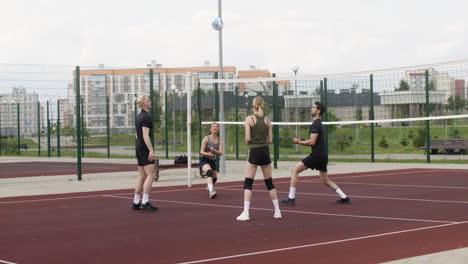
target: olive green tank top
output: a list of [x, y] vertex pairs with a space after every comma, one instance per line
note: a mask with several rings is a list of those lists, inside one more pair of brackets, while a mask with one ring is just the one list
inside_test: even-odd
[[267, 142], [268, 137], [269, 129], [266, 123], [265, 122], [265, 116], [261, 117], [255, 114], [254, 116], [256, 117], [256, 122], [254, 122], [254, 126], [250, 127], [251, 136], [251, 140], [249, 144], [249, 148], [256, 148], [261, 147], [268, 146], [268, 140]]

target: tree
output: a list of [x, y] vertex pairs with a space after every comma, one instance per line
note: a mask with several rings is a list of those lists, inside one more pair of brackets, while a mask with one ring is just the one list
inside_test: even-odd
[[349, 139], [346, 135], [337, 135], [335, 140], [334, 145], [341, 151], [343, 151], [351, 145], [351, 143]]
[[63, 127], [61, 131], [61, 133], [65, 136], [70, 136], [74, 137], [76, 136], [75, 129], [72, 123], [71, 123], [68, 125]]
[[159, 91], [155, 91], [154, 96], [154, 101], [152, 107], [154, 110], [154, 114], [153, 118], [155, 126], [157, 128], [161, 126], [161, 120], [162, 110], [160, 102], [160, 96]]
[[394, 89], [396, 90], [394, 91], [407, 91], [409, 90], [409, 86], [407, 82], [404, 80], [400, 80], [399, 85], [399, 87]]
[[416, 149], [417, 148], [424, 146], [426, 141], [426, 131], [425, 127], [421, 124], [418, 128], [417, 130], [417, 134], [415, 138], [413, 140], [413, 145]]
[[467, 100], [458, 96], [450, 96], [447, 101], [447, 103], [444, 107], [446, 111], [455, 112], [459, 112], [459, 110], [462, 110], [468, 107]]
[[437, 89], [437, 87], [434, 81], [430, 81], [429, 86], [429, 91], [436, 91]]
[[383, 148], [387, 148], [389, 145], [384, 135], [382, 135], [381, 139], [379, 141], [379, 146]]

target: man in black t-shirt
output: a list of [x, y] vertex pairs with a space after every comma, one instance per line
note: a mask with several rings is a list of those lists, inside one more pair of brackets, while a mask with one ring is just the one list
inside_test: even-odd
[[137, 117], [135, 127], [136, 125], [136, 156], [138, 164], [139, 177], [136, 186], [134, 199], [131, 208], [135, 210], [145, 210], [154, 211], [158, 209], [149, 202], [149, 193], [150, 193], [155, 173], [155, 161], [154, 152], [151, 140], [153, 125], [152, 119], [148, 112], [151, 107], [151, 101], [147, 95], [141, 95], [136, 102], [141, 110]]
[[287, 199], [282, 200], [280, 204], [287, 205], [295, 205], [295, 193], [300, 173], [308, 169], [315, 169], [319, 171], [320, 177], [323, 183], [336, 192], [341, 198], [335, 202], [342, 204], [347, 204], [351, 203], [350, 199], [345, 195], [337, 185], [328, 178], [327, 170], [328, 156], [326, 149], [324, 137], [324, 131], [322, 123], [320, 119], [321, 115], [326, 112], [326, 108], [321, 102], [315, 102], [311, 109], [311, 114], [313, 121], [310, 127], [309, 134], [309, 139], [302, 141], [298, 138], [293, 139], [294, 143], [307, 146], [311, 146], [312, 153], [295, 166], [291, 173], [290, 191]]

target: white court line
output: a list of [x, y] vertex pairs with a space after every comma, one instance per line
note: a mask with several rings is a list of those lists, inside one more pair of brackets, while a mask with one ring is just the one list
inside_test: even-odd
[[[32, 200], [14, 201], [0, 202], [0, 204], [22, 203], [27, 202], [50, 201], [58, 200], [73, 199], [85, 198], [98, 197], [102, 195], [92, 195], [90, 196], [80, 196], [70, 197], [58, 198], [38, 199]], [[367, 175], [347, 176], [334, 178], [335, 180], [340, 179], [349, 178], [372, 177], [385, 176], [392, 175], [409, 174], [414, 173], [429, 172], [434, 170], [423, 170], [421, 171], [417, 171], [397, 173], [379, 174], [375, 174], [375, 172], [370, 172], [374, 174]], [[199, 188], [189, 188], [169, 190], [165, 190], [161, 191], [157, 190], [152, 191], [151, 193], [170, 192], [177, 191], [200, 190], [205, 189], [201, 187]], [[237, 184], [235, 185], [230, 185], [219, 187], [217, 188], [225, 188], [241, 186], [243, 184]], [[319, 179], [315, 180], [300, 180], [300, 182], [316, 182], [321, 180]], [[275, 181], [275, 183], [289, 183], [289, 180], [285, 181]], [[132, 194], [134, 193], [118, 193], [117, 195], [123, 195]], [[318, 177], [318, 175], [314, 176], [310, 175], [301, 177]], [[329, 175], [329, 177], [333, 177], [335, 175]], [[462, 186], [457, 188], [463, 188]], [[406, 184], [402, 186], [407, 186]], [[362, 172], [365, 173], [367, 172]], [[279, 178], [282, 179], [284, 178]]]
[[71, 197], [55, 198], [51, 198], [39, 199], [31, 200], [13, 201], [8, 201], [0, 202], [0, 204], [4, 204], [21, 203], [32, 202], [51, 201], [62, 200], [73, 199], [90, 198], [95, 197], [99, 197], [102, 195], [91, 195], [89, 196], [75, 196]]
[[428, 188], [432, 188], [451, 189], [464, 189], [464, 190], [468, 189], [468, 187], [460, 186], [443, 186], [423, 185], [413, 185], [397, 184], [369, 183], [364, 183], [346, 182], [336, 181], [336, 183], [344, 184], [348, 184], [367, 185], [384, 186], [403, 187], [409, 187]]
[[[404, 175], [422, 173], [429, 172], [433, 172], [433, 170], [423, 170], [419, 171], [402, 172], [398, 173], [384, 173], [376, 174], [362, 175], [344, 176], [342, 177], [338, 176], [343, 174], [334, 175], [332, 174], [327, 175], [330, 176], [328, 177], [335, 180], [353, 178], [373, 177], [385, 176], [398, 175]], [[315, 175], [318, 177], [319, 177], [319, 175]], [[308, 180], [303, 180], [306, 181]]]
[[[102, 194], [95, 194], [97, 195], [81, 196], [64, 197], [56, 198], [51, 198], [39, 199], [29, 200], [9, 201], [0, 202], [0, 204], [22, 203], [31, 202], [54, 201], [57, 200], [78, 199], [83, 198], [90, 198], [101, 197], [104, 195]], [[153, 191], [150, 193], [157, 193], [168, 192], [181, 191], [202, 190], [204, 190], [204, 188], [194, 188], [192, 189], [179, 189], [169, 190]], [[135, 193], [131, 192], [133, 193], [128, 193], [108, 194], [111, 195], [132, 195]]]
[[[285, 212], [316, 215], [329, 216], [350, 217], [355, 218], [378, 219], [388, 220], [407, 221], [421, 222], [438, 223], [459, 223], [455, 221], [432, 220], [422, 219], [400, 218], [387, 217], [369, 216], [361, 215], [339, 214], [328, 213], [314, 212], [303, 211], [289, 210], [285, 210], [283, 209], [280, 211]], [[201, 203], [178, 201], [167, 200], [155, 199], [150, 199], [151, 201], [172, 203], [194, 205], [215, 207], [232, 208], [243, 209], [243, 206], [237, 206], [214, 204]], [[254, 207], [250, 207], [250, 209], [266, 211], [273, 211], [273, 209], [262, 208]], [[103, 197], [115, 198], [124, 199], [129, 199], [126, 197], [117, 196], [109, 195], [103, 195]]]
[[0, 260], [0, 263], [11, 264], [18, 264], [16, 263], [15, 263], [3, 260]]
[[468, 221], [462, 222], [446, 224], [427, 227], [417, 228], [379, 234], [364, 236], [345, 239], [316, 243], [297, 246], [282, 248], [253, 252], [227, 256], [207, 259], [191, 261], [177, 263], [180, 264], [189, 264], [206, 262], [243, 257], [248, 256], [264, 254], [297, 249], [313, 247], [324, 245], [334, 244], [346, 242], [366, 239], [386, 236], [405, 233], [413, 232], [417, 231], [437, 228], [454, 225], [468, 223]]
[[[468, 201], [464, 201], [442, 200], [431, 200], [427, 199], [405, 198], [389, 197], [373, 196], [351, 195], [353, 196], [352, 197], [376, 199], [400, 200], [407, 201], [413, 201], [430, 202], [451, 203], [453, 203], [468, 204]], [[336, 194], [314, 193], [310, 193], [296, 192], [296, 194], [306, 195], [325, 196], [336, 196]], [[224, 187], [218, 187], [215, 189], [229, 190], [233, 191], [237, 191], [238, 190]], [[286, 191], [279, 191], [277, 190], [278, 193], [290, 193]], [[255, 191], [258, 192], [267, 192], [269, 191], [261, 190]]]
[[[388, 176], [393, 175], [409, 174], [410, 173], [429, 172], [433, 170], [423, 170], [425, 171], [394, 173], [381, 173], [375, 174], [375, 172], [368, 172], [366, 173], [371, 173], [373, 174], [363, 175], [346, 176], [340, 177], [336, 177], [339, 175], [343, 175], [341, 174], [336, 175], [330, 174], [329, 173], [329, 178], [330, 178], [336, 181], [339, 179], [353, 178], [370, 177]], [[290, 178], [288, 177], [286, 178], [274, 178], [274, 184], [290, 183]], [[300, 182], [320, 182], [319, 175], [308, 175], [306, 176], [299, 176], [300, 178], [303, 177], [316, 177], [319, 179], [311, 180], [300, 180]], [[223, 188], [228, 187], [233, 187], [242, 186], [242, 182], [238, 183], [240, 184], [234, 185], [230, 185], [222, 186]], [[264, 183], [256, 183], [260, 185]], [[281, 181], [285, 179], [288, 179], [285, 181]], [[256, 179], [259, 180], [264, 180], [262, 179]], [[367, 172], [362, 172], [365, 173]]]

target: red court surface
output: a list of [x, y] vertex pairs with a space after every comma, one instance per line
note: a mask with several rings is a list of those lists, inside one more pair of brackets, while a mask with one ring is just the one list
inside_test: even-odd
[[[250, 213], [251, 221], [237, 222], [236, 217], [241, 213], [243, 202], [242, 182], [219, 183], [215, 186], [220, 198], [210, 200], [204, 185], [197, 185], [189, 189], [185, 186], [157, 187], [157, 182], [149, 199], [161, 209], [156, 212], [132, 211], [129, 207], [133, 198], [132, 189], [71, 194], [0, 198], [0, 263], [234, 263], [354, 263], [358, 264], [377, 263], [468, 246], [468, 170], [411, 169], [388, 171], [329, 175], [351, 198], [353, 203], [348, 205], [335, 204], [337, 194], [327, 189], [316, 176], [301, 177], [297, 192], [295, 206], [282, 207], [283, 219], [273, 219], [273, 206], [259, 174], [254, 185], [253, 198]], [[289, 187], [288, 178], [274, 180], [280, 196], [286, 198]]]
[[[32, 177], [35, 176], [50, 176], [69, 175], [76, 174], [77, 164], [74, 162], [17, 162], [15, 163], [2, 163], [0, 167], [0, 178]], [[111, 172], [134, 171], [132, 172], [139, 171], [135, 161], [135, 164], [107, 163], [82, 163], [82, 174], [103, 173]], [[186, 168], [187, 164], [160, 164], [160, 170], [180, 168]], [[197, 168], [199, 163], [192, 164], [192, 168]]]

